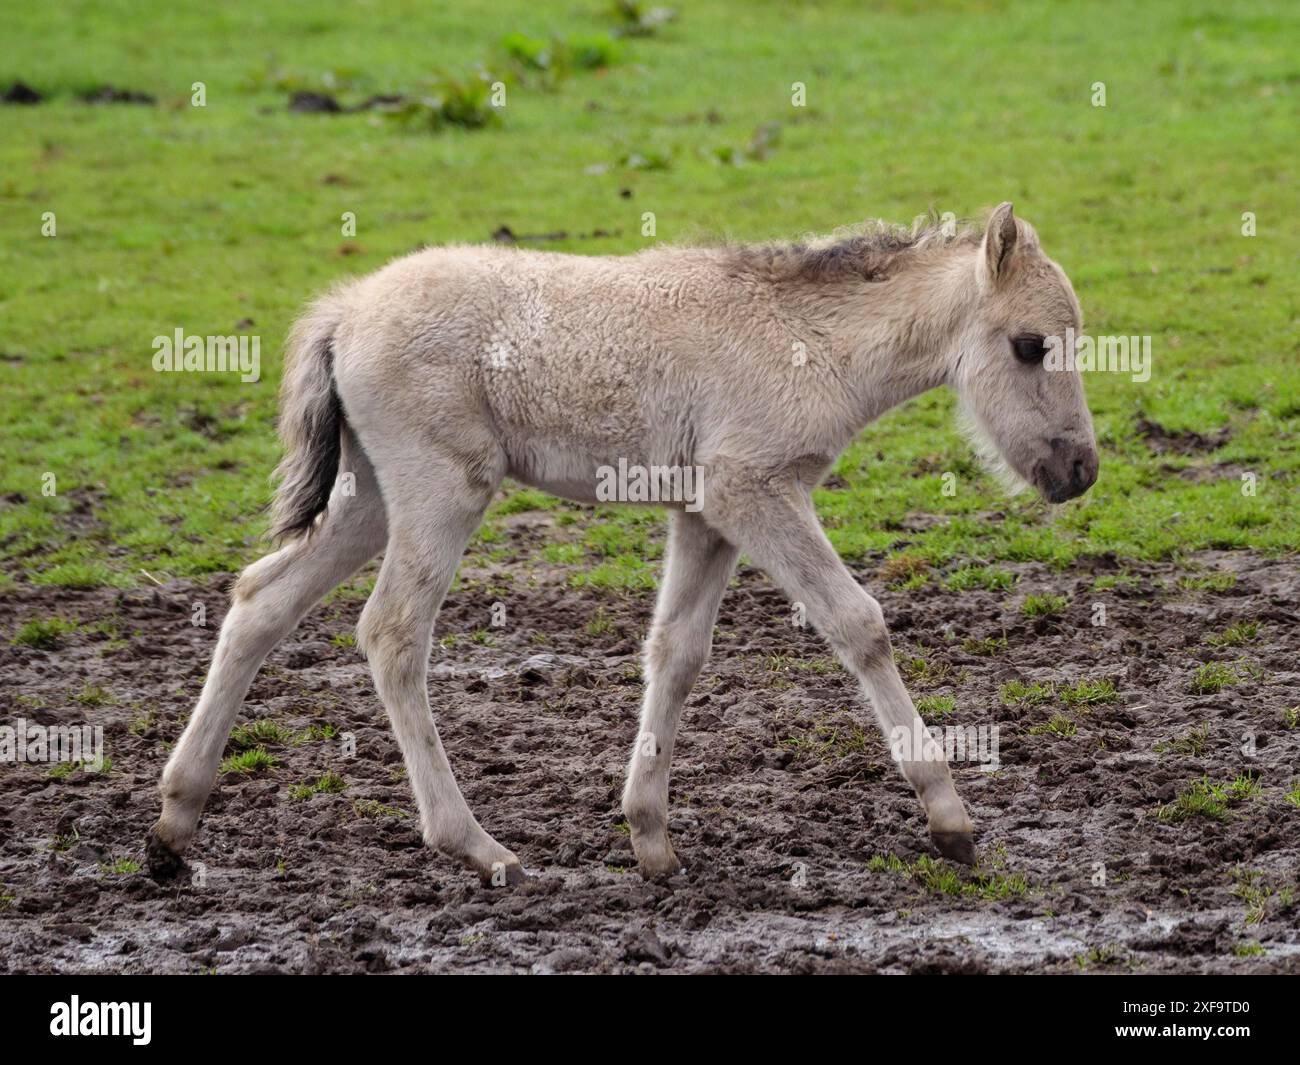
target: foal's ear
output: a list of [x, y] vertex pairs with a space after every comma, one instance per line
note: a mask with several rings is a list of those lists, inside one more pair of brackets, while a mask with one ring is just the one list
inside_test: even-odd
[[1013, 205], [1009, 202], [1003, 202], [990, 214], [983, 241], [981, 261], [983, 275], [994, 282], [1004, 274], [1019, 239], [1019, 230], [1013, 211]]

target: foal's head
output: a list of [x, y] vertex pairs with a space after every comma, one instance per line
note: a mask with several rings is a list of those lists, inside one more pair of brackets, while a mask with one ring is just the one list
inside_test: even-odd
[[1082, 494], [1095, 482], [1098, 470], [1097, 448], [1080, 374], [1067, 359], [1068, 369], [1049, 369], [1044, 363], [1048, 337], [1064, 338], [1081, 333], [1081, 310], [1069, 280], [1058, 265], [1041, 252], [1033, 227], [1015, 218], [1011, 203], [1003, 203], [991, 214], [976, 260], [978, 308], [956, 354], [952, 378], [980, 444], [987, 444], [985, 456], [997, 460], [1018, 479], [1033, 485], [1044, 498], [1056, 504]]

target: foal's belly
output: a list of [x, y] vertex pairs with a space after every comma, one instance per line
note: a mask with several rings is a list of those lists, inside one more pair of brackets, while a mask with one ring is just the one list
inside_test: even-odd
[[672, 475], [665, 467], [648, 462], [640, 455], [594, 455], [586, 450], [550, 443], [531, 442], [525, 447], [514, 449], [507, 472], [516, 480], [568, 500], [582, 504], [619, 503], [658, 505], [662, 506], [693, 505], [697, 498], [696, 487], [701, 479], [692, 473], [676, 482], [664, 479]]
[[597, 493], [604, 461], [561, 444], [530, 441], [526, 445], [512, 449], [508, 474], [520, 482], [574, 502], [589, 504], [601, 502]]

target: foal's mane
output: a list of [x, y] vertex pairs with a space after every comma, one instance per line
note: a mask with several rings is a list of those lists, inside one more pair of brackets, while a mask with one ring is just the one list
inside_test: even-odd
[[801, 241], [727, 245], [723, 255], [734, 273], [761, 274], [775, 281], [803, 281], [817, 283], [853, 280], [884, 281], [923, 252], [952, 246], [978, 244], [984, 233], [984, 223], [944, 220], [932, 212], [919, 218], [910, 226], [874, 220], [836, 230], [831, 236], [806, 238]]

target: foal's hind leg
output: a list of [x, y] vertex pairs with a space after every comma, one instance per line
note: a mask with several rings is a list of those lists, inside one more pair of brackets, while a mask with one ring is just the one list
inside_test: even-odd
[[944, 856], [970, 865], [974, 860], [973, 826], [954, 787], [944, 752], [931, 738], [914, 707], [895, 666], [881, 606], [858, 584], [822, 531], [806, 489], [793, 481], [779, 487], [757, 479], [715, 475], [711, 483], [713, 494], [704, 514], [711, 523], [736, 540], [743, 551], [778, 582], [792, 600], [805, 604], [810, 622], [826, 637], [848, 669], [856, 675], [874, 707], [880, 727], [888, 738], [901, 728], [921, 739], [921, 751], [911, 750], [898, 764], [928, 814], [928, 825], [936, 847]]
[[[499, 886], [524, 880], [524, 872], [516, 856], [489, 836], [472, 815], [455, 781], [431, 712], [426, 681], [435, 617], [451, 582], [466, 543], [477, 527], [499, 477], [489, 483], [472, 481], [459, 466], [430, 455], [414, 456], [405, 463], [376, 456], [390, 519], [390, 536], [378, 583], [364, 610], [358, 629], [358, 642], [370, 661], [375, 683], [404, 756], [427, 844], [475, 870], [485, 885]], [[385, 476], [388, 469], [401, 470], [401, 476]]]
[[216, 774], [229, 733], [251, 681], [271, 648], [293, 628], [316, 601], [368, 561], [383, 547], [386, 535], [383, 503], [370, 464], [349, 433], [345, 433], [341, 469], [355, 477], [355, 494], [344, 494], [342, 477], [334, 490], [323, 524], [308, 537], [298, 539], [246, 569], [236, 585], [201, 697], [161, 777], [162, 812], [147, 841], [147, 861], [154, 876], [174, 873], [180, 866], [180, 856], [192, 839]]
[[646, 686], [638, 737], [632, 753], [622, 805], [631, 829], [632, 842], [642, 874], [648, 877], [676, 873], [681, 867], [667, 836], [668, 788], [670, 764], [683, 702], [708, 657], [717, 610], [737, 557], [737, 550], [693, 513], [675, 511], [671, 520], [666, 571], [645, 649]]

